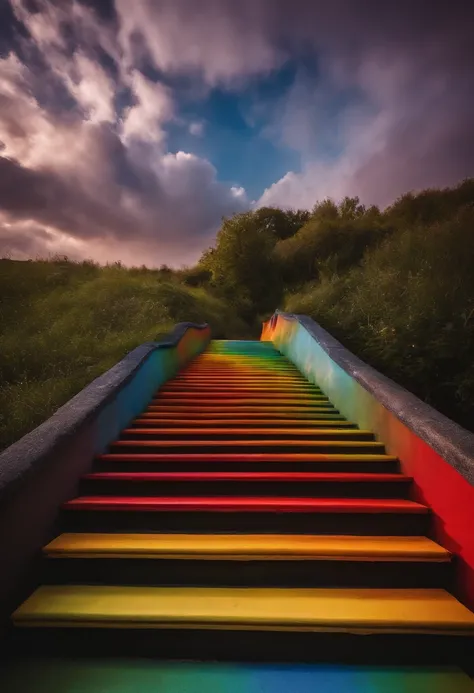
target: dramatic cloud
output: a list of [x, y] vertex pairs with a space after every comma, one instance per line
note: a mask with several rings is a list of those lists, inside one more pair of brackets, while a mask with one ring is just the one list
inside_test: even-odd
[[[110, 41], [110, 27], [104, 29], [88, 8], [78, 3], [53, 3], [42, 1], [34, 4], [11, 0], [15, 15], [29, 34], [29, 39], [20, 39], [18, 54], [12, 53], [0, 59], [0, 227], [0, 246], [4, 254], [20, 257], [49, 253], [66, 253], [73, 257], [92, 256], [102, 261], [122, 259], [127, 262], [146, 262], [150, 264], [193, 262], [210, 242], [222, 216], [246, 208], [246, 196], [218, 182], [216, 169], [208, 161], [191, 154], [166, 152], [164, 125], [174, 117], [174, 104], [171, 92], [163, 83], [149, 79], [137, 69], [118, 64], [119, 45]], [[101, 50], [109, 58], [102, 64], [98, 57]], [[126, 97], [121, 108], [115, 102], [124, 93]], [[51, 93], [56, 96], [56, 102], [46, 99]]]
[[[300, 166], [258, 193], [258, 203], [309, 207], [325, 196], [359, 195], [365, 202], [386, 205], [407, 189], [451, 184], [474, 173], [474, 45], [471, 34], [474, 9], [461, 0], [382, 3], [375, 0], [336, 0], [310, 3], [302, 0], [156, 0], [11, 0], [10, 52], [0, 54], [0, 251], [20, 258], [48, 253], [151, 264], [192, 262], [210, 244], [222, 216], [246, 209], [250, 203], [244, 187], [259, 174], [242, 166], [235, 177], [230, 153], [225, 168], [227, 182], [209, 159], [214, 128], [227, 125], [228, 109], [216, 110], [214, 95], [240, 101], [242, 113], [251, 111], [248, 137], [271, 143], [276, 155], [289, 149], [299, 157]], [[278, 82], [285, 69], [294, 76]]]

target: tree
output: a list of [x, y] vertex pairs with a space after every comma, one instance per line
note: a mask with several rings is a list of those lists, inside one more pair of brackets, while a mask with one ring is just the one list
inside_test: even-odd
[[[276, 239], [272, 231], [265, 227], [254, 212], [246, 212], [224, 220], [217, 237], [215, 247], [207, 251], [200, 260], [201, 266], [211, 272], [213, 284], [232, 301], [243, 306], [253, 305], [252, 312], [256, 313], [275, 308], [280, 299], [282, 288], [273, 254]], [[248, 312], [246, 307], [243, 312]]]
[[361, 204], [358, 197], [350, 198], [346, 196], [339, 205], [339, 215], [341, 219], [348, 220], [353, 220], [361, 217], [365, 214], [366, 210], [365, 206]]
[[306, 210], [282, 210], [277, 208], [267, 207], [262, 207], [253, 213], [256, 222], [258, 226], [272, 233], [276, 240], [281, 240], [292, 236], [307, 222], [311, 214]]

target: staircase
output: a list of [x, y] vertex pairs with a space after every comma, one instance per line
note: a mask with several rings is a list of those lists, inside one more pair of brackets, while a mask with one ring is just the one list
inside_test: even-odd
[[450, 594], [453, 567], [450, 553], [430, 539], [430, 508], [410, 499], [411, 479], [400, 472], [398, 462], [370, 432], [344, 419], [317, 387], [311, 384], [269, 342], [213, 341], [207, 350], [158, 391], [146, 411], [129, 426], [82, 480], [79, 495], [62, 507], [59, 535], [45, 547], [42, 584], [12, 615], [17, 636], [36, 652], [54, 646], [55, 650], [145, 654], [178, 658], [291, 659], [372, 661], [401, 658], [405, 661], [437, 660], [466, 652], [474, 629], [474, 615]]

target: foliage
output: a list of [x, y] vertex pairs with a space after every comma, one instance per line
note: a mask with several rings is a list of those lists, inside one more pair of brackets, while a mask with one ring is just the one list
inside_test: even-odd
[[263, 207], [256, 210], [253, 214], [256, 223], [259, 228], [263, 228], [272, 233], [276, 240], [282, 240], [293, 235], [307, 222], [310, 217], [310, 212], [306, 210], [281, 210], [277, 208]]
[[248, 327], [234, 315], [225, 302], [200, 288], [190, 288], [174, 280], [173, 271], [133, 269], [128, 270], [118, 264], [103, 268], [91, 263], [77, 264], [58, 259], [52, 262], [28, 262], [0, 261], [0, 384], [0, 447], [9, 444], [45, 419], [59, 406], [139, 344], [155, 339], [181, 321], [209, 322], [215, 335], [236, 337], [248, 335]]
[[398, 228], [416, 224], [430, 224], [449, 219], [462, 207], [474, 205], [474, 179], [467, 179], [455, 188], [441, 190], [431, 189], [425, 190], [417, 194], [408, 193], [399, 198], [387, 211], [387, 215], [391, 218]]
[[298, 284], [322, 278], [323, 274], [344, 271], [359, 263], [367, 249], [380, 241], [388, 231], [388, 227], [378, 209], [374, 207], [367, 209], [359, 203], [359, 198], [346, 198], [337, 206], [334, 202], [327, 200], [315, 206], [308, 221], [298, 231], [295, 235], [277, 243], [275, 249], [275, 254], [280, 266], [283, 277], [288, 284]]
[[277, 265], [272, 254], [276, 240], [272, 230], [259, 223], [258, 213], [246, 212], [225, 220], [217, 236], [215, 247], [207, 251], [201, 260], [200, 265], [211, 273], [212, 283], [242, 317], [248, 320], [257, 312], [274, 308], [280, 299], [282, 288]]

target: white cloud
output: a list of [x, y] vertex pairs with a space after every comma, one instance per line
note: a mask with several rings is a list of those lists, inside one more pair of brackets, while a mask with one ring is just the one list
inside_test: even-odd
[[246, 199], [246, 191], [244, 187], [240, 186], [232, 186], [230, 190], [232, 195], [236, 198], [242, 200]]
[[70, 92], [77, 102], [83, 107], [87, 119], [93, 123], [104, 122], [114, 122], [116, 118], [114, 106], [115, 87], [112, 81], [100, 64], [90, 59], [79, 50], [74, 56], [72, 64], [69, 70], [63, 72], [62, 76]]
[[162, 84], [148, 80], [139, 71], [134, 70], [131, 75], [131, 88], [137, 103], [129, 108], [124, 116], [122, 132], [125, 139], [133, 138], [158, 143], [162, 141], [165, 135], [161, 126], [173, 116], [173, 101], [169, 90]]

